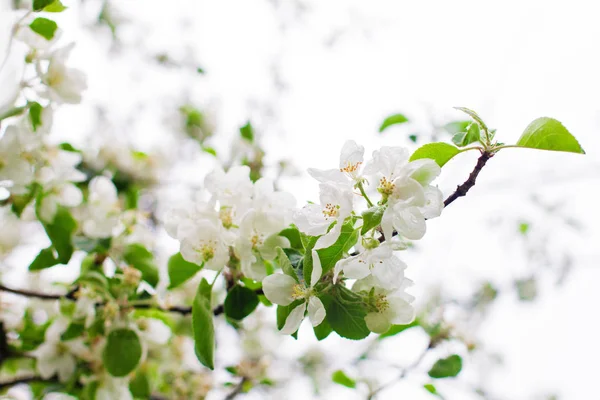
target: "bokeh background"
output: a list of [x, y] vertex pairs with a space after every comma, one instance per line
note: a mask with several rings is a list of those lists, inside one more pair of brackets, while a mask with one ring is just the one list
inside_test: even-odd
[[[163, 173], [161, 195], [166, 207], [190, 196], [215, 164], [215, 157], [199, 150], [197, 143], [182, 142], [180, 106], [193, 105], [211, 118], [215, 132], [206, 141], [226, 164], [232, 153], [231, 143], [241, 125], [252, 120], [265, 153], [266, 174], [279, 178], [280, 187], [295, 194], [300, 203], [318, 198], [318, 188], [305, 172], [308, 167], [329, 168], [337, 164], [342, 142], [354, 138], [371, 152], [383, 144], [415, 147], [433, 139], [449, 141], [451, 136], [438, 127], [465, 117], [451, 107], [464, 106], [476, 110], [504, 143], [514, 143], [531, 120], [544, 115], [558, 119], [581, 141], [586, 156], [507, 148], [489, 162], [470, 193], [446, 209], [441, 218], [428, 222], [428, 235], [404, 255], [419, 307], [436, 295], [453, 301], [441, 309], [489, 356], [466, 360], [463, 380], [436, 384], [447, 399], [482, 398], [464, 386], [485, 386], [488, 399], [593, 399], [600, 348], [597, 340], [600, 269], [600, 158], [600, 63], [599, 5], [588, 1], [353, 1], [269, 0], [133, 1], [63, 0], [70, 10], [56, 17], [66, 42], [76, 41], [70, 64], [87, 72], [89, 87], [80, 106], [63, 106], [55, 117], [54, 133], [57, 139], [93, 147], [112, 139], [181, 160]], [[367, 346], [333, 337], [318, 343], [305, 323], [298, 341], [285, 338], [279, 348], [284, 358], [301, 358], [309, 352], [329, 359], [331, 371], [340, 368], [355, 374], [397, 375], [375, 368], [363, 370], [347, 364]], [[413, 329], [385, 342], [374, 356], [396, 365], [410, 364], [428, 342], [424, 333]], [[316, 395], [307, 378], [299, 378], [276, 398], [363, 399], [359, 393], [338, 386]], [[426, 359], [418, 373], [382, 392], [380, 399], [434, 399], [422, 389], [428, 367]], [[476, 161], [476, 154], [463, 153], [447, 165], [437, 183], [446, 195], [465, 180]], [[488, 281], [498, 290], [498, 298], [476, 319], [465, 317], [463, 304]], [[0, 76], [0, 99], [7, 99], [18, 82], [21, 59], [17, 48]], [[8, 48], [7, 34], [13, 21], [8, 0], [0, 7], [0, 55]], [[411, 121], [378, 133], [379, 126], [386, 116], [400, 111]], [[15, 276], [23, 258], [32, 256], [26, 247], [19, 255], [5, 262]], [[164, 249], [176, 250], [176, 244], [164, 238]], [[247, 398], [267, 398], [266, 394], [248, 394]], [[416, 133], [417, 144], [408, 138]]]

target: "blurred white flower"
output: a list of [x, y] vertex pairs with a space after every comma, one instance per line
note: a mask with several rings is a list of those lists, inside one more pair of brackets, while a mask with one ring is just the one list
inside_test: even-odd
[[113, 230], [118, 224], [119, 220], [120, 206], [119, 206], [117, 189], [109, 178], [103, 176], [99, 176], [92, 179], [89, 184], [89, 192], [86, 217], [83, 223], [83, 231], [86, 236], [93, 238], [103, 238], [112, 236]]
[[69, 55], [75, 44], [71, 44], [67, 46], [56, 50], [48, 56], [49, 62], [48, 68], [46, 72], [41, 78], [48, 88], [46, 95], [52, 100], [61, 103], [77, 104], [81, 102], [82, 92], [87, 88], [86, 77], [84, 73], [77, 69], [67, 67], [66, 62]]
[[103, 378], [101, 383], [96, 391], [95, 396], [95, 400], [133, 400], [133, 397], [129, 388], [129, 378], [116, 378], [106, 374]]

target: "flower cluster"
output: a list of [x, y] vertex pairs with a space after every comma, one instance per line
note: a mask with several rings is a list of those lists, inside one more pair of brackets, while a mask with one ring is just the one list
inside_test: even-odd
[[[383, 333], [393, 324], [408, 324], [414, 317], [414, 311], [410, 303], [414, 299], [404, 290], [412, 284], [404, 275], [405, 265], [393, 251], [405, 248], [396, 235], [403, 239], [416, 240], [424, 237], [426, 220], [440, 215], [443, 207], [442, 194], [431, 182], [440, 174], [440, 168], [433, 160], [425, 159], [410, 162], [408, 150], [398, 147], [385, 147], [373, 152], [373, 157], [364, 164], [364, 148], [353, 141], [347, 141], [342, 149], [339, 168], [327, 170], [310, 169], [309, 173], [320, 183], [320, 204], [308, 204], [294, 214], [293, 222], [301, 233], [315, 240], [309, 255], [312, 266], [309, 284], [299, 282], [297, 275], [273, 274], [262, 280], [265, 294], [269, 300], [282, 306], [287, 306], [297, 301], [302, 301], [289, 314], [282, 332], [291, 334], [297, 330], [307, 310], [313, 326], [318, 326], [325, 318], [325, 308], [319, 296], [327, 293], [327, 288], [318, 290], [320, 280], [326, 281], [327, 276], [323, 274], [333, 268], [332, 285], [339, 285], [341, 280], [355, 280], [351, 290], [360, 295], [366, 307], [365, 323], [371, 332]], [[365, 188], [368, 182], [375, 182], [374, 188], [381, 195], [376, 204], [370, 199]], [[369, 208], [359, 218], [355, 206], [361, 196]], [[339, 254], [334, 265], [328, 260], [332, 248]], [[325, 255], [329, 264], [324, 271], [321, 260]], [[356, 233], [354, 241], [350, 243], [352, 236], [348, 231]], [[349, 253], [351, 246], [357, 251]], [[308, 264], [305, 255], [304, 268]]]
[[263, 177], [254, 183], [249, 179], [250, 169], [246, 166], [236, 166], [225, 172], [219, 167], [205, 177], [205, 187], [210, 195], [210, 199], [184, 208], [172, 210], [166, 219], [166, 229], [170, 235], [180, 241], [180, 250], [184, 259], [213, 270], [220, 270], [227, 266], [231, 269], [235, 269], [235, 263], [239, 261], [242, 273], [251, 279], [260, 280], [267, 275], [265, 261], [272, 261], [276, 256], [276, 247], [289, 247], [289, 241], [278, 234], [290, 224], [292, 210], [295, 205], [295, 199], [288, 193], [274, 190], [273, 181]]

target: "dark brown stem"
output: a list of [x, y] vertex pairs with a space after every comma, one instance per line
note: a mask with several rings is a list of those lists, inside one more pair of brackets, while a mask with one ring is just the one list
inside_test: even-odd
[[31, 297], [48, 300], [58, 300], [66, 296], [70, 293], [64, 294], [49, 294], [36, 292], [34, 291], [18, 289], [12, 289], [0, 284], [0, 291], [3, 291], [23, 296], [27, 297]]
[[15, 378], [14, 379], [7, 381], [0, 382], [0, 389], [4, 389], [9, 388], [16, 385], [37, 382], [58, 382], [56, 378], [44, 379], [38, 376], [27, 376], [23, 377]]
[[460, 197], [465, 196], [470, 189], [475, 185], [477, 177], [487, 162], [494, 154], [489, 152], [484, 151], [478, 159], [476, 166], [470, 174], [467, 180], [462, 184], [457, 187], [456, 191], [449, 196], [444, 202], [444, 206], [446, 207]]

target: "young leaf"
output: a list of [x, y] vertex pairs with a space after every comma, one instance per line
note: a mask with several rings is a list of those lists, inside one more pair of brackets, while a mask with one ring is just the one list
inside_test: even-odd
[[142, 279], [152, 286], [154, 287], [158, 283], [159, 277], [158, 269], [154, 263], [154, 257], [151, 252], [146, 249], [143, 245], [135, 243], [127, 246], [124, 252], [124, 260], [133, 267], [139, 270], [142, 274]]
[[168, 271], [170, 283], [167, 289], [172, 289], [178, 287], [189, 279], [193, 277], [196, 273], [202, 269], [203, 265], [199, 265], [187, 261], [182, 257], [181, 253], [177, 253], [169, 258], [168, 265]]
[[355, 388], [356, 386], [356, 381], [353, 379], [349, 377], [341, 370], [336, 370], [332, 375], [332, 381], [338, 384], [345, 386], [349, 388]]
[[290, 260], [284, 250], [279, 247], [277, 249], [277, 256], [276, 260], [279, 265], [284, 273], [298, 281], [298, 277], [294, 268]]
[[585, 152], [580, 145], [576, 138], [558, 121], [554, 119], [546, 117], [542, 117], [535, 120], [529, 124], [517, 142], [517, 146], [537, 149], [559, 151], [569, 152], [585, 154]]
[[367, 313], [366, 308], [362, 300], [358, 295], [341, 285], [336, 285], [334, 294], [333, 296], [325, 295], [327, 305], [326, 312], [326, 317], [327, 321], [336, 333], [345, 338], [356, 340], [362, 339], [368, 336], [370, 332], [367, 327], [364, 319]]
[[29, 266], [29, 271], [36, 271], [48, 268], [60, 263], [55, 257], [53, 249], [50, 246], [49, 248], [43, 249], [39, 253]]
[[197, 291], [192, 308], [192, 323], [195, 345], [195, 352], [198, 359], [202, 364], [212, 370], [214, 369], [214, 355], [215, 341], [213, 319], [213, 315], [211, 307], [212, 286], [203, 278]]
[[48, 12], [55, 13], [64, 11], [67, 7], [64, 6], [60, 0], [55, 0], [43, 8], [43, 11]]
[[79, 323], [71, 322], [65, 331], [65, 332], [62, 333], [60, 337], [62, 341], [67, 341], [78, 337], [82, 335], [85, 329], [85, 325], [83, 323]]
[[235, 320], [241, 320], [252, 313], [256, 308], [259, 302], [256, 292], [248, 288], [236, 284], [229, 292], [224, 303], [224, 309], [226, 316]]
[[147, 373], [140, 371], [136, 371], [135, 376], [131, 380], [129, 384], [129, 388], [134, 398], [139, 399], [146, 399], [151, 398], [151, 390], [149, 378]]
[[478, 123], [473, 123], [469, 126], [468, 131], [455, 134], [452, 139], [453, 143], [460, 147], [464, 147], [472, 143], [476, 142], [480, 140], [480, 129]]
[[[287, 306], [280, 306], [282, 305], [277, 306], [276, 316], [278, 329], [281, 330], [284, 326], [287, 319], [292, 310], [304, 302], [301, 300], [296, 300]], [[291, 335], [291, 336], [297, 339], [298, 331]]]
[[58, 27], [55, 21], [40, 17], [35, 19], [30, 25], [31, 30], [45, 38], [46, 40], [50, 40], [53, 38]]
[[455, 109], [463, 112], [467, 114], [477, 122], [484, 131], [489, 131], [488, 127], [486, 125], [478, 114], [474, 111], [465, 107], [454, 107]]
[[32, 126], [34, 132], [35, 132], [42, 122], [41, 121], [41, 115], [43, 108], [39, 103], [35, 102], [31, 102], [30, 104], [29, 102], [29, 116]]
[[466, 120], [468, 121], [456, 121], [450, 122], [444, 125], [442, 128], [452, 135], [463, 132], [466, 132], [468, 127], [472, 122], [471, 120]]
[[33, 7], [33, 11], [40, 11], [45, 7], [53, 2], [55, 0], [34, 0], [32, 5]]
[[380, 225], [384, 211], [383, 207], [378, 206], [374, 206], [366, 210], [362, 213], [363, 221], [363, 225], [361, 230], [361, 234], [364, 235], [370, 230]]
[[455, 354], [445, 358], [437, 360], [428, 373], [430, 377], [435, 378], [442, 378], [453, 377], [457, 376], [460, 372], [462, 368], [462, 358], [458, 355]]
[[69, 261], [74, 251], [73, 240], [72, 236], [77, 227], [77, 223], [69, 211], [69, 210], [63, 207], [59, 207], [52, 222], [48, 223], [42, 222], [48, 237], [52, 241], [52, 245], [58, 254], [57, 261], [62, 264], [67, 264]]
[[[352, 221], [347, 221], [342, 227], [341, 232], [339, 237], [333, 245], [327, 248], [317, 250], [324, 274], [333, 269], [335, 265], [343, 256], [346, 253], [356, 244], [359, 235], [357, 230], [354, 229]], [[306, 261], [310, 256], [311, 252], [307, 250], [304, 262], [304, 276], [309, 282], [310, 273], [312, 273], [312, 262], [311, 265], [310, 271], [307, 271], [306, 266]]]
[[313, 327], [314, 333], [315, 333], [315, 337], [320, 341], [328, 337], [333, 331], [333, 329], [326, 319], [324, 319], [322, 323], [315, 327]]
[[408, 329], [419, 325], [418, 320], [415, 319], [414, 321], [409, 324], [405, 325], [392, 325], [388, 331], [384, 333], [379, 335], [378, 339], [383, 339], [389, 337], [394, 336]]
[[410, 157], [410, 161], [427, 158], [432, 159], [441, 167], [447, 163], [451, 159], [455, 156], [460, 153], [459, 149], [449, 144], [441, 142], [433, 142], [425, 145], [417, 149]]
[[283, 236], [289, 240], [291, 248], [303, 251], [303, 245], [300, 233], [296, 226], [292, 226], [285, 229], [280, 232], [278, 236]]
[[379, 132], [382, 132], [390, 126], [400, 124], [407, 122], [408, 122], [408, 118], [402, 114], [395, 114], [386, 118], [383, 122], [379, 129]]
[[118, 377], [123, 377], [127, 375], [137, 367], [142, 355], [142, 347], [138, 336], [133, 330], [125, 328], [118, 328], [109, 333], [102, 357], [105, 369], [113, 376]]

